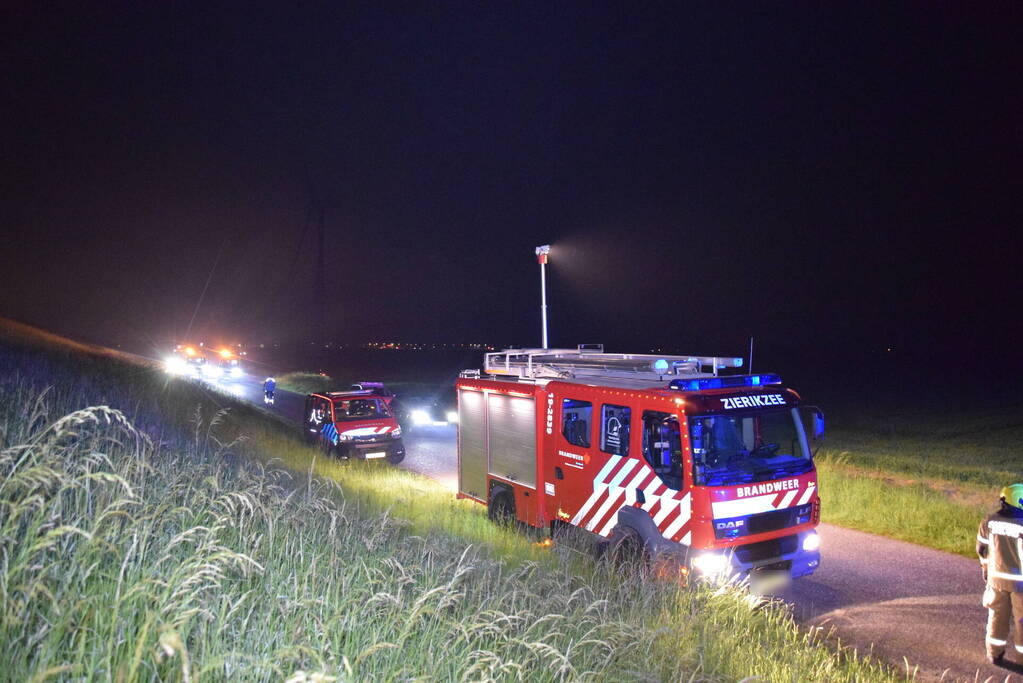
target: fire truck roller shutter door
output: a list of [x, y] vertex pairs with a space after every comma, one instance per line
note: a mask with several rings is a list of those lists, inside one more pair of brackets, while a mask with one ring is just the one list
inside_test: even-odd
[[530, 397], [520, 397], [501, 394], [489, 394], [488, 399], [488, 418], [489, 474], [535, 488], [536, 456], [536, 440], [535, 401]]
[[459, 423], [458, 428], [459, 450], [459, 491], [463, 494], [481, 501], [487, 501], [486, 478], [486, 465], [487, 461], [485, 431], [484, 395], [480, 391], [460, 390], [458, 400]]

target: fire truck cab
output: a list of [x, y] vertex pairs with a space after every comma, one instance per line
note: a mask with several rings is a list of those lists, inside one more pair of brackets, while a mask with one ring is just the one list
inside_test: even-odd
[[741, 368], [742, 358], [614, 354], [582, 349], [514, 349], [484, 355], [484, 373], [466, 370], [456, 382], [458, 397], [458, 496], [484, 503], [493, 518], [512, 518], [535, 528], [568, 524], [599, 536], [602, 546], [612, 553], [680, 563], [687, 570], [710, 576], [782, 573], [792, 578], [808, 575], [819, 567], [819, 497], [810, 441], [823, 435], [823, 416], [815, 409], [799, 409], [800, 397], [773, 374], [719, 375], [720, 370]]
[[307, 437], [311, 442], [317, 442], [331, 455], [336, 457], [367, 459], [386, 458], [392, 465], [401, 462], [405, 456], [401, 430], [389, 406], [389, 398], [380, 396], [375, 390], [358, 390], [354, 391], [317, 393], [308, 395], [305, 402], [304, 424]]

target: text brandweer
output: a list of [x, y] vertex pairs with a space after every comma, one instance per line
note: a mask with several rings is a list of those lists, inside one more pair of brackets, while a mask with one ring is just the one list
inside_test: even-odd
[[754, 485], [737, 487], [736, 494], [737, 497], [744, 497], [774, 493], [799, 488], [799, 480], [795, 479], [790, 480], [770, 482]]

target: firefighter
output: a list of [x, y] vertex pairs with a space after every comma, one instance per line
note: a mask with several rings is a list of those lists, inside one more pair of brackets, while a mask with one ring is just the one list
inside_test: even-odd
[[1001, 493], [1001, 506], [999, 510], [987, 516], [980, 524], [977, 536], [977, 549], [986, 586], [982, 603], [989, 611], [986, 633], [986, 650], [989, 661], [996, 665], [1002, 665], [1010, 627], [1011, 616], [1015, 615], [1016, 622], [1014, 644], [1017, 652], [1023, 653], [1023, 570], [1020, 551], [1023, 540], [1023, 484], [1016, 483], [1005, 487]]
[[276, 383], [273, 377], [267, 377], [263, 385], [264, 391], [264, 402], [267, 404], [273, 404], [276, 385]]

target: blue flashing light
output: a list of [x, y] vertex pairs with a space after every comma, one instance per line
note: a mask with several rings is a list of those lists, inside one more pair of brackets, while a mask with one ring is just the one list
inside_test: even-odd
[[669, 388], [682, 391], [697, 391], [713, 389], [748, 387], [758, 387], [766, 385], [777, 385], [782, 383], [779, 375], [771, 373], [760, 375], [738, 375], [722, 377], [714, 377], [685, 380], [675, 380], [670, 383]]
[[665, 373], [669, 369], [669, 364], [667, 360], [663, 359], [659, 359], [654, 362], [653, 366], [655, 371], [661, 374]]
[[743, 364], [743, 359], [741, 358], [735, 358], [734, 361], [734, 367], [741, 367]]

